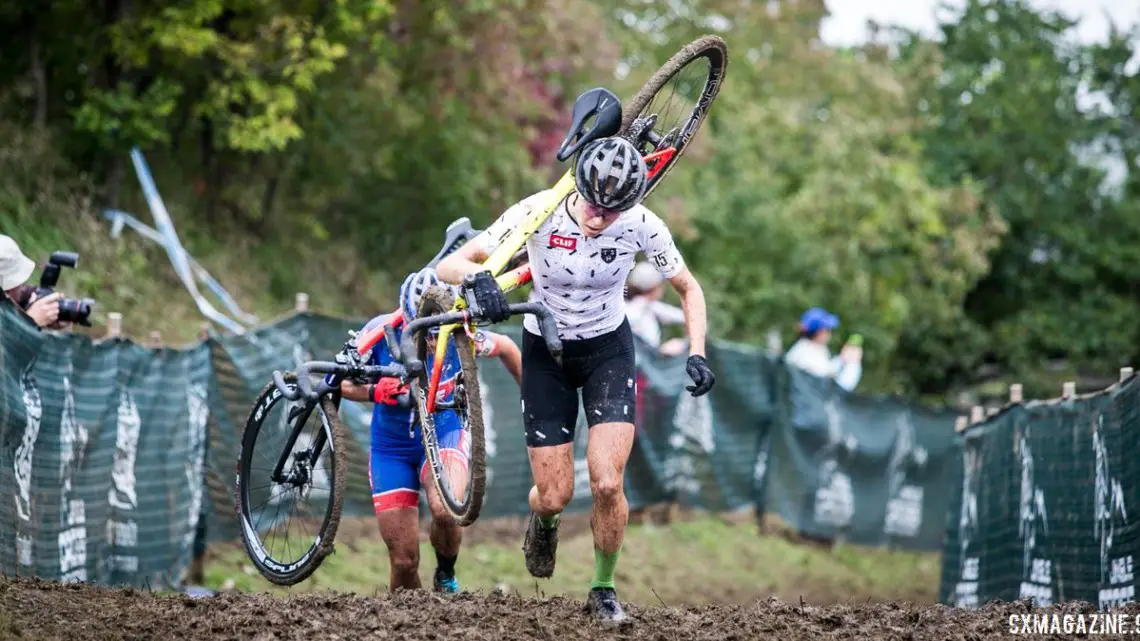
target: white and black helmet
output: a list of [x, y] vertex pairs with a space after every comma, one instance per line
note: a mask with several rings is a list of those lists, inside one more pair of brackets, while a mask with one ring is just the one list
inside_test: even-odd
[[597, 140], [584, 147], [578, 155], [575, 168], [575, 179], [577, 190], [586, 201], [596, 206], [614, 210], [625, 211], [640, 203], [648, 188], [648, 169], [643, 157], [632, 143], [622, 137], [611, 137]]
[[455, 287], [440, 280], [433, 268], [428, 267], [409, 275], [401, 286], [399, 295], [401, 306], [405, 320], [410, 321], [415, 319], [420, 302], [425, 292], [432, 286], [440, 286], [454, 293]]

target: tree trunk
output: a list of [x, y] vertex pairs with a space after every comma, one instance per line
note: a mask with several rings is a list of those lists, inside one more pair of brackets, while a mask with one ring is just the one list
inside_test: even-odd
[[123, 181], [124, 173], [124, 163], [121, 155], [117, 154], [111, 157], [107, 174], [105, 181], [103, 190], [106, 206], [109, 208], [115, 209], [119, 207], [119, 197]]
[[199, 140], [199, 159], [201, 175], [203, 203], [202, 215], [208, 222], [214, 219], [217, 202], [216, 195], [219, 187], [215, 182], [215, 151], [213, 142], [214, 132], [213, 122], [208, 118], [202, 118]]
[[257, 226], [259, 231], [263, 232], [267, 229], [278, 189], [280, 173], [275, 173], [267, 182], [262, 198], [260, 215]]
[[37, 130], [42, 131], [46, 128], [48, 99], [47, 94], [46, 72], [41, 53], [39, 39], [33, 34], [30, 49], [30, 70], [34, 86], [36, 101], [36, 105], [34, 117], [34, 124]]

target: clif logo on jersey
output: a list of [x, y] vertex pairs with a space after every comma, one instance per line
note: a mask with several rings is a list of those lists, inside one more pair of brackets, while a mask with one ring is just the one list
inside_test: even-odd
[[570, 250], [576, 249], [576, 239], [571, 237], [567, 237], [551, 234], [549, 238], [549, 246]]

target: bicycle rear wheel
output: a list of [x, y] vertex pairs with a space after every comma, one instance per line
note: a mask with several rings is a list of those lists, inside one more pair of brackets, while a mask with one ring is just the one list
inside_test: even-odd
[[[670, 58], [642, 87], [623, 111], [622, 135], [636, 144], [644, 155], [666, 151], [650, 167], [650, 178], [646, 198], [651, 193], [676, 163], [705, 119], [713, 101], [718, 94], [725, 75], [727, 64], [727, 45], [723, 39], [713, 34], [695, 40]], [[692, 107], [684, 106], [691, 101]]]
[[[460, 366], [451, 395], [454, 400], [454, 409], [438, 409], [433, 413], [427, 412], [428, 380], [416, 379], [410, 385], [420, 423], [422, 438], [434, 487], [444, 506], [460, 526], [470, 525], [477, 519], [482, 506], [486, 485], [486, 453], [481, 394], [477, 374], [474, 349], [470, 339], [461, 328], [451, 333], [449, 340], [453, 341]], [[458, 415], [464, 439], [471, 444], [466, 467], [443, 459], [437, 432], [437, 420], [444, 413], [453, 411]], [[453, 295], [434, 285], [425, 292], [418, 311], [418, 317], [443, 313], [453, 308]], [[428, 341], [428, 330], [422, 330], [413, 337], [418, 359], [425, 362], [434, 349], [433, 341]]]
[[[249, 558], [262, 575], [273, 584], [288, 586], [301, 582], [312, 574], [332, 550], [342, 511], [347, 472], [345, 433], [336, 406], [327, 395], [319, 403], [287, 400], [271, 382], [261, 392], [252, 407], [244, 430], [238, 464], [235, 503], [242, 539]], [[273, 470], [284, 451], [287, 458], [280, 478], [273, 479]], [[297, 390], [297, 374], [288, 373], [283, 377], [291, 390]], [[294, 521], [290, 517], [294, 508], [303, 508]], [[316, 510], [308, 507], [310, 500], [317, 505]], [[291, 545], [290, 533], [298, 535]], [[291, 438], [299, 421], [296, 439]], [[283, 532], [284, 541], [276, 539]]]

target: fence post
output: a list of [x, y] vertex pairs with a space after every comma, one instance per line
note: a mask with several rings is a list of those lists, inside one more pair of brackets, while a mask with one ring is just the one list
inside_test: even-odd
[[122, 322], [122, 314], [118, 312], [108, 312], [108, 325], [106, 338], [117, 338], [121, 336]]
[[768, 330], [767, 335], [767, 350], [770, 355], [777, 356], [783, 352], [783, 347], [781, 335], [778, 329], [773, 328]]
[[984, 418], [984, 408], [981, 406], [973, 406], [971, 409], [971, 415], [970, 420], [971, 424], [976, 424], [981, 422]]
[[988, 418], [993, 416], [998, 413], [999, 409], [995, 407], [987, 407], [984, 415]]
[[298, 292], [295, 296], [295, 312], [300, 313], [308, 311], [309, 295], [303, 292]]
[[1119, 372], [1120, 376], [1120, 382], [1122, 383], [1129, 378], [1133, 376], [1133, 367], [1122, 367]]
[[1009, 386], [1009, 399], [1010, 403], [1023, 403], [1023, 391], [1022, 384], [1018, 383], [1014, 383]]
[[162, 348], [162, 340], [160, 332], [156, 330], [157, 331], [151, 331], [149, 336], [150, 342], [151, 347], [158, 348]]
[[1063, 382], [1062, 394], [1062, 398], [1067, 399], [1073, 397], [1075, 394], [1075, 382], [1071, 381]]
[[956, 417], [955, 430], [956, 433], [961, 433], [965, 431], [969, 424], [969, 420], [967, 416], [961, 415]]

